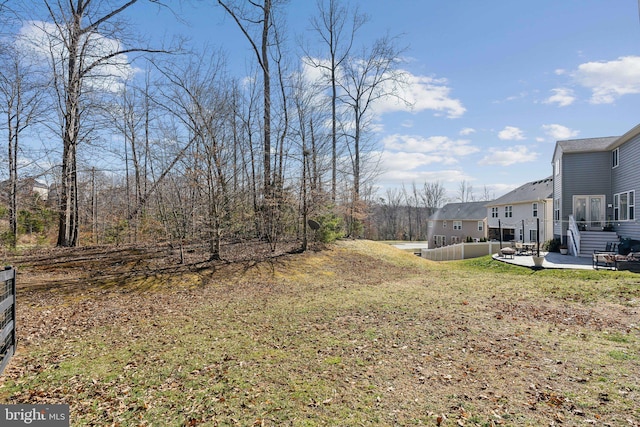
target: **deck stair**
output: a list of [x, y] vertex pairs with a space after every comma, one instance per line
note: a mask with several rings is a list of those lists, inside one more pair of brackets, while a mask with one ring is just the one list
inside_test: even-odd
[[616, 232], [594, 231], [580, 231], [580, 250], [579, 257], [591, 257], [594, 250], [605, 251], [606, 244], [609, 242], [619, 243], [619, 238]]

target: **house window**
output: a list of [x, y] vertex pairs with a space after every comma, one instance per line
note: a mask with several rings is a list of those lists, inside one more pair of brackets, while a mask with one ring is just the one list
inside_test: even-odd
[[628, 191], [630, 192], [625, 192], [614, 195], [614, 220], [626, 221], [627, 220], [635, 220], [635, 191]]
[[618, 167], [619, 163], [619, 148], [617, 148], [612, 151], [612, 168], [614, 168]]
[[555, 221], [559, 221], [560, 219], [560, 199], [554, 199], [554, 219]]
[[428, 228], [433, 228], [434, 226], [434, 221], [428, 221]]
[[446, 243], [446, 236], [440, 235], [435, 235], [434, 238], [434, 242], [436, 247], [440, 247], [445, 245]]
[[451, 244], [456, 244], [461, 242], [459, 241], [461, 241], [459, 236], [452, 236], [451, 239]]
[[462, 228], [462, 221], [453, 221], [453, 229], [456, 230], [461, 230]]
[[558, 158], [555, 162], [554, 172], [557, 177], [560, 173], [560, 161]]
[[445, 221], [447, 220], [443, 221], [443, 228], [447, 228], [447, 221]]
[[530, 242], [537, 242], [537, 231], [536, 229], [532, 229], [530, 230], [529, 231], [529, 238]]
[[538, 203], [533, 203], [532, 206], [532, 215], [534, 218], [538, 217]]
[[505, 206], [505, 218], [511, 218], [513, 215], [513, 206]]
[[483, 231], [484, 227], [484, 225], [483, 221], [479, 221], [477, 222], [478, 230], [479, 231]]
[[491, 217], [494, 218], [498, 218], [499, 216], [499, 211], [498, 207], [492, 207], [491, 210]]

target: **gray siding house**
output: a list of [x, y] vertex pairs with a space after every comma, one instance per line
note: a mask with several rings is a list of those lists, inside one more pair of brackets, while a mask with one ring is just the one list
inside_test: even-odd
[[635, 194], [640, 191], [640, 124], [621, 136], [557, 141], [552, 161], [554, 186], [553, 191], [553, 235], [566, 241], [571, 217], [575, 220], [581, 232], [594, 232], [612, 228], [618, 237], [640, 239], [640, 228], [635, 213]]
[[487, 202], [467, 202], [465, 203], [450, 203], [440, 208], [429, 218], [427, 235], [428, 234], [429, 248], [439, 247], [464, 242], [468, 239], [476, 241], [487, 238], [487, 210], [485, 206]]

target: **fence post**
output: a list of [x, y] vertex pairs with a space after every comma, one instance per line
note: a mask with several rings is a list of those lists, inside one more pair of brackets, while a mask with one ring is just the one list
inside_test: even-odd
[[0, 297], [0, 373], [1, 375], [15, 351], [17, 343], [17, 339], [15, 331], [16, 323], [16, 270], [9, 266], [0, 272], [0, 282], [3, 282], [2, 294]]

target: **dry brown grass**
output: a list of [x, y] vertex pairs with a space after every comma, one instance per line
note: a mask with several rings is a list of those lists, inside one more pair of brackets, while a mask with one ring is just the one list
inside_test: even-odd
[[46, 258], [22, 258], [19, 321], [20, 349], [2, 380], [2, 401], [14, 403], [71, 403], [73, 425], [468, 425], [589, 425], [634, 426], [640, 424], [640, 281], [636, 274], [611, 272], [536, 272], [503, 265], [487, 259], [453, 263], [434, 263], [374, 242], [344, 241], [326, 250], [273, 257], [240, 257], [232, 262], [205, 262], [195, 257], [188, 265], [176, 265], [175, 259], [131, 247], [116, 256], [93, 254], [59, 256], [56, 268], [49, 268]]

